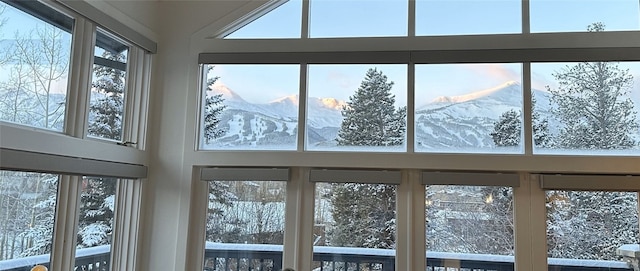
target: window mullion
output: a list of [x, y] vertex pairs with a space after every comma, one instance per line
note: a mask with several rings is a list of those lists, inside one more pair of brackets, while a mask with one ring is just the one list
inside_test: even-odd
[[144, 149], [143, 144], [146, 124], [148, 103], [149, 71], [150, 57], [140, 48], [132, 45], [129, 50], [127, 76], [124, 100], [123, 117], [123, 142], [129, 142], [140, 149]]
[[416, 34], [416, 0], [408, 0], [408, 37], [414, 37]]
[[522, 0], [521, 4], [522, 12], [522, 34], [526, 34], [530, 33], [530, 0]]
[[514, 226], [515, 248], [515, 269], [521, 271], [547, 270], [546, 257], [547, 259], [546, 238], [546, 224], [545, 192], [540, 187], [539, 182], [537, 178], [528, 174], [524, 174], [520, 176], [520, 186], [514, 188]]
[[200, 169], [196, 168], [192, 177], [191, 190], [191, 205], [189, 217], [188, 244], [186, 253], [187, 253], [189, 261], [186, 262], [185, 270], [203, 270], [206, 239], [206, 228], [209, 198], [209, 183], [200, 179]]
[[300, 65], [300, 82], [299, 97], [298, 104], [299, 102], [298, 111], [298, 127], [297, 150], [301, 151], [305, 151], [305, 139], [308, 132], [307, 131], [306, 120], [308, 112], [307, 110], [308, 84], [308, 64], [304, 63]]
[[302, 0], [302, 4], [301, 33], [301, 39], [308, 39], [309, 37], [309, 27], [310, 7], [310, 1], [312, 0]]
[[75, 266], [75, 259], [77, 235], [77, 230], [79, 211], [80, 197], [82, 181], [82, 177], [64, 175], [60, 177], [58, 188], [58, 195], [56, 203], [56, 207], [51, 257], [50, 270], [74, 270]]
[[111, 270], [136, 270], [136, 255], [139, 245], [139, 223], [141, 216], [140, 208], [142, 193], [142, 181], [138, 179], [136, 180], [119, 180], [117, 187], [114, 221], [111, 260]]
[[425, 188], [420, 182], [421, 172], [418, 170], [403, 170], [403, 178], [397, 190], [397, 213], [396, 262], [396, 270], [424, 270], [426, 266], [426, 259], [424, 256], [426, 252], [425, 240]]
[[523, 76], [522, 80], [523, 100], [523, 118], [523, 122], [524, 147], [524, 151], [525, 155], [531, 155], [533, 152], [533, 144], [534, 146], [533, 137], [533, 106], [531, 82], [531, 62], [524, 62], [522, 68], [522, 72]]
[[295, 270], [311, 270], [311, 264], [313, 261], [313, 236], [315, 193], [315, 184], [308, 181], [309, 177], [309, 168], [292, 168], [292, 179], [287, 184], [287, 193], [285, 207], [285, 230], [283, 254], [283, 268], [292, 268]]
[[83, 18], [76, 18], [72, 43], [73, 48], [70, 66], [69, 81], [68, 103], [66, 107], [66, 115], [64, 127], [66, 134], [80, 138], [86, 138], [88, 112], [93, 60], [93, 51], [95, 39], [95, 25], [89, 21]]
[[[416, 138], [415, 133], [415, 114], [416, 110], [415, 106], [416, 102], [415, 97], [415, 63], [409, 62], [407, 69], [407, 96], [406, 133], [405, 135], [406, 149], [408, 153], [415, 153], [415, 142]], [[414, 2], [413, 0], [409, 1]]]

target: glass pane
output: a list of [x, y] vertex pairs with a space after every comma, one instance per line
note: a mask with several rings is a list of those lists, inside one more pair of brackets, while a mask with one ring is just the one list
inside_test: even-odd
[[523, 153], [522, 132], [522, 104], [523, 98], [521, 82], [522, 75], [520, 63], [510, 64], [440, 64], [416, 65], [415, 94], [416, 121], [415, 150], [421, 152], [496, 153]]
[[[67, 90], [73, 20], [41, 4], [33, 4], [42, 8], [42, 14], [49, 14], [46, 18], [40, 19], [0, 2], [0, 68], [0, 120], [58, 131], [63, 129]], [[50, 21], [56, 24], [46, 23]]]
[[603, 154], [610, 155], [640, 155], [640, 118], [638, 105], [640, 101], [640, 82], [636, 79], [640, 74], [640, 62], [586, 62], [584, 63], [535, 63], [531, 64], [532, 74], [532, 92], [536, 101], [534, 105], [534, 129], [537, 143], [534, 147], [534, 153], [593, 155]]
[[391, 36], [406, 36], [408, 29], [408, 0], [371, 0], [349, 1], [321, 0], [310, 0], [309, 31], [311, 38], [334, 37], [368, 37]]
[[300, 38], [301, 36], [302, 0], [290, 0], [254, 21], [225, 37], [227, 39], [254, 38]]
[[201, 148], [206, 149], [265, 150], [295, 150], [297, 145], [298, 100], [300, 71], [299, 65], [204, 65], [203, 69], [207, 70], [204, 80], [207, 84], [204, 88], [205, 100], [203, 104], [201, 130]]
[[480, 186], [431, 185], [426, 187], [426, 220], [427, 230], [426, 234], [427, 264], [430, 270], [444, 270], [448, 268], [463, 266], [494, 270], [513, 269], [514, 255], [513, 189], [509, 187]]
[[392, 270], [395, 265], [396, 231], [396, 185], [349, 183], [316, 183], [315, 199], [314, 232], [314, 255], [313, 270]]
[[29, 270], [33, 265], [40, 264], [49, 265], [53, 236], [55, 211], [56, 207], [58, 176], [49, 174], [18, 172], [0, 171], [0, 241], [0, 270]]
[[78, 238], [76, 248], [76, 267], [81, 270], [89, 270], [93, 269], [104, 270], [109, 270], [111, 245], [113, 231], [117, 184], [118, 180], [113, 178], [86, 177], [82, 179], [82, 187], [79, 218], [78, 225]]
[[405, 150], [406, 126], [407, 65], [308, 65], [309, 72], [306, 146], [306, 150], [359, 151], [377, 151], [384, 152]]
[[97, 46], [95, 47], [94, 54], [93, 78], [92, 83], [90, 104], [88, 133], [91, 136], [114, 140], [118, 141], [122, 140], [122, 134], [125, 92], [126, 87], [125, 82], [126, 77], [128, 46], [114, 39], [98, 30], [96, 40]]
[[575, 263], [575, 259], [598, 260], [600, 267], [627, 267], [626, 263], [622, 263], [621, 257], [616, 255], [616, 249], [625, 244], [637, 244], [638, 238], [638, 211], [637, 207], [638, 201], [636, 192], [548, 191], [546, 195], [547, 223], [547, 242], [549, 262], [550, 267]]
[[286, 182], [280, 181], [209, 181], [209, 198], [206, 222], [206, 242], [204, 266], [204, 270], [209, 271], [238, 270], [281, 270], [284, 232]]
[[640, 11], [639, 2], [635, 0], [591, 0], [587, 2], [576, 0], [530, 0], [530, 18], [531, 32], [582, 32], [587, 31], [588, 26], [598, 22], [603, 23], [608, 31], [629, 30], [640, 30]]
[[522, 29], [521, 8], [521, 0], [456, 0], [452, 1], [446, 0], [416, 0], [416, 35], [450, 35], [473, 34], [490, 34], [521, 33]]

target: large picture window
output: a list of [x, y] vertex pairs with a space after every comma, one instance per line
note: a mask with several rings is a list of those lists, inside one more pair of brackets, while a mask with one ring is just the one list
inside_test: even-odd
[[522, 153], [524, 145], [522, 139], [522, 116], [523, 97], [521, 64], [444, 64], [416, 65], [415, 95], [415, 150], [422, 152], [455, 152]]
[[0, 221], [0, 235], [3, 239], [0, 243], [0, 270], [12, 270], [17, 267], [21, 267], [26, 265], [49, 264], [52, 249], [54, 225], [59, 177], [57, 175], [11, 171], [0, 171]]
[[208, 197], [209, 197], [206, 223], [206, 240], [204, 270], [211, 271], [234, 270], [280, 270], [282, 266], [282, 248], [284, 237], [284, 230], [286, 182], [282, 181], [229, 181], [213, 180], [208, 182], [209, 190]]
[[608, 155], [638, 155], [640, 151], [640, 82], [638, 77], [640, 70], [640, 62], [579, 62], [577, 63], [532, 63], [533, 125], [534, 153]]
[[93, 73], [91, 85], [91, 94], [88, 123], [88, 134], [92, 136], [112, 140], [121, 141], [123, 133], [124, 110], [126, 89], [127, 62], [129, 47], [121, 42], [102, 31], [97, 31], [96, 38], [97, 45], [94, 51], [94, 56]]
[[638, 238], [638, 200], [636, 192], [577, 191], [570, 190], [552, 190], [546, 192], [547, 218], [547, 240], [549, 265], [565, 265], [570, 263], [571, 259], [591, 260], [591, 263], [599, 262], [601, 266], [620, 266], [621, 258], [615, 251], [623, 245], [636, 243]]
[[[25, 125], [58, 131], [62, 131], [64, 123], [70, 60], [73, 19], [43, 4], [33, 1], [32, 6], [40, 11], [35, 13], [42, 17], [36, 17], [27, 12], [0, 1], [0, 15], [2, 19], [0, 23], [0, 86], [0, 120]], [[28, 11], [28, 5], [15, 5]]]
[[307, 125], [306, 150], [359, 151], [402, 151], [406, 149], [406, 94], [407, 90], [406, 75], [406, 65], [310, 65], [309, 70], [307, 110]]
[[219, 150], [223, 149], [242, 150], [295, 150], [297, 141], [299, 77], [299, 65], [203, 65], [203, 107], [201, 120], [201, 148], [207, 150]]
[[324, 270], [363, 270], [393, 270], [389, 266], [394, 266], [396, 241], [396, 186], [384, 184], [348, 183], [316, 183], [316, 203], [314, 223], [314, 257], [313, 268]]
[[427, 266], [434, 269], [459, 266], [463, 263], [462, 267], [473, 267], [467, 262], [472, 260], [493, 262], [492, 267], [513, 266], [514, 245], [513, 224], [513, 193], [511, 187], [483, 186], [428, 185], [426, 189], [426, 221]]

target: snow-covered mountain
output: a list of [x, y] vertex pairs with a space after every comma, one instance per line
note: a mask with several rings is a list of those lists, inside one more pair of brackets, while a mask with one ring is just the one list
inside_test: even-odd
[[[458, 96], [445, 96], [439, 97], [416, 110], [416, 148], [423, 150], [436, 150], [493, 147], [493, 142], [490, 136], [494, 124], [501, 114], [511, 109], [520, 110], [522, 106], [522, 86], [516, 82], [507, 82], [496, 87]], [[216, 84], [210, 94], [222, 94], [227, 109], [221, 114], [222, 122], [227, 133], [207, 147], [218, 148], [237, 148], [243, 146], [262, 146], [259, 148], [281, 148], [286, 145], [285, 149], [295, 149], [299, 100], [297, 95], [283, 97], [264, 104], [249, 103], [223, 84]], [[341, 111], [346, 102], [332, 98], [320, 98], [310, 97], [307, 104], [307, 139], [310, 146], [335, 146], [335, 139], [342, 120]], [[547, 92], [533, 90], [537, 101], [537, 108], [545, 117], [547, 113], [549, 104]]]
[[[435, 151], [468, 150], [482, 148], [492, 148], [494, 144], [490, 134], [493, 130], [494, 124], [499, 118], [503, 112], [510, 110], [520, 111], [522, 107], [522, 86], [516, 82], [508, 82], [496, 87], [459, 96], [439, 97], [432, 102], [416, 110], [416, 149], [421, 150]], [[540, 113], [542, 118], [548, 117], [549, 107], [549, 93], [538, 90], [533, 90], [533, 94], [536, 100], [536, 111]]]
[[[284, 145], [289, 146], [284, 148], [295, 148], [299, 101], [299, 97], [295, 95], [283, 97], [264, 104], [257, 104], [249, 103], [229, 88], [221, 84], [215, 84], [210, 94], [221, 94], [227, 107], [221, 116], [223, 127], [227, 132], [224, 136], [216, 140], [212, 147], [233, 148], [240, 146], [256, 146], [260, 145], [265, 148], [279, 148]], [[333, 98], [309, 98], [308, 103], [308, 139], [311, 144], [327, 141], [331, 141], [335, 138], [342, 119], [341, 110], [346, 103]]]

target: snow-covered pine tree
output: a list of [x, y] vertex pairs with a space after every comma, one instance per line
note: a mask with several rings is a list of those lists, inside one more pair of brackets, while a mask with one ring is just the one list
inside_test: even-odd
[[25, 231], [21, 233], [26, 241], [22, 245], [23, 250], [20, 255], [22, 257], [46, 254], [51, 252], [54, 226], [54, 219], [56, 204], [58, 180], [58, 176], [46, 174], [35, 174], [30, 176], [27, 182], [30, 184], [35, 197], [32, 202], [26, 202], [30, 204], [28, 212], [29, 226]]
[[[209, 144], [210, 141], [224, 135], [225, 131], [220, 125], [220, 118], [221, 114], [226, 108], [222, 94], [217, 94], [210, 96], [206, 97], [205, 101], [204, 114], [204, 124], [203, 122], [204, 136], [205, 144]], [[212, 77], [207, 80], [207, 89], [213, 90], [213, 84], [217, 81], [218, 77]], [[212, 70], [214, 66], [209, 66], [208, 71]]]
[[[508, 147], [519, 146], [520, 144], [522, 130], [521, 111], [516, 111], [512, 109], [503, 113], [500, 117], [494, 124], [494, 129], [490, 135], [497, 147]], [[533, 133], [533, 141], [535, 146], [540, 147], [547, 147], [551, 146], [551, 138], [549, 133], [548, 120], [546, 119], [541, 119], [540, 114], [535, 108], [537, 103], [534, 95], [532, 97], [532, 111]]]
[[81, 204], [79, 216], [78, 247], [89, 247], [110, 244], [113, 227], [115, 204], [115, 197], [118, 180], [113, 178], [100, 178], [90, 177], [82, 180], [83, 190], [81, 194]]
[[338, 145], [345, 146], [394, 146], [403, 144], [406, 130], [405, 124], [406, 112], [406, 107], [395, 109], [395, 96], [391, 92], [393, 82], [389, 82], [386, 75], [374, 68], [367, 71], [364, 79], [354, 95], [350, 96], [346, 106], [343, 107], [342, 112], [343, 119], [337, 138]]
[[[94, 73], [95, 79], [92, 83], [92, 87], [101, 97], [90, 105], [90, 112], [89, 116], [90, 122], [88, 129], [89, 135], [115, 140], [122, 140], [122, 123], [124, 104], [124, 92], [125, 88], [124, 81], [126, 72], [122, 70], [112, 67], [100, 65], [94, 65]], [[126, 58], [126, 53], [113, 53], [106, 50], [101, 56], [108, 60], [124, 63]]]
[[[557, 138], [558, 147], [570, 149], [592, 149], [597, 150], [628, 149], [638, 146], [633, 134], [638, 134], [639, 123], [636, 118], [636, 113], [634, 104], [630, 97], [630, 93], [633, 83], [633, 77], [628, 70], [622, 69], [614, 62], [585, 62], [572, 65], [568, 65], [557, 72], [553, 74], [558, 84], [557, 88], [546, 87], [551, 94], [552, 111], [562, 126]], [[595, 23], [589, 26], [588, 30], [592, 32], [604, 31], [603, 23]]]
[[[83, 188], [81, 195], [81, 204], [78, 229], [78, 247], [91, 247], [101, 245], [110, 244], [113, 227], [115, 196], [119, 179], [88, 177], [82, 180]], [[100, 97], [90, 105], [88, 133], [93, 136], [115, 140], [122, 140], [122, 123], [124, 104], [125, 81], [126, 71], [112, 67], [100, 65], [94, 65], [94, 79], [91, 85]], [[101, 55], [105, 59], [122, 63], [126, 63], [126, 51], [117, 53], [106, 51]]]
[[503, 113], [500, 117], [495, 123], [493, 132], [490, 134], [496, 146], [504, 147], [508, 147], [519, 146], [520, 142], [522, 125], [520, 119], [521, 114], [515, 110], [511, 109]]
[[533, 142], [536, 147], [548, 148], [553, 146], [552, 138], [549, 130], [548, 119], [541, 119], [540, 112], [536, 108], [537, 101], [534, 94], [532, 94], [532, 111], [533, 133]]
[[[629, 97], [634, 77], [626, 70], [620, 69], [616, 62], [585, 62], [565, 67], [553, 75], [558, 83], [558, 89], [546, 88], [551, 94], [552, 111], [562, 126], [555, 140], [559, 148], [583, 150], [598, 150], [629, 149], [638, 146], [634, 136], [640, 126], [636, 118], [635, 105]], [[548, 233], [550, 257], [578, 258], [612, 260], [616, 259], [615, 251], [618, 246], [625, 243], [636, 243], [638, 238], [637, 193], [615, 192], [593, 192], [563, 191], [562, 193], [550, 192], [551, 195], [562, 195], [562, 197], [548, 197]], [[588, 27], [588, 32], [604, 31], [604, 23], [594, 23]], [[570, 234], [565, 229], [571, 229]], [[601, 233], [594, 236], [594, 232]]]
[[[332, 215], [335, 222], [332, 229], [328, 230], [328, 240], [331, 246], [353, 246], [375, 248], [394, 248], [396, 227], [395, 218], [396, 187], [392, 185], [380, 185], [345, 183], [333, 184], [331, 200], [333, 206]], [[391, 91], [393, 85], [382, 72], [372, 68], [367, 71], [364, 79], [355, 93], [342, 111], [343, 120], [337, 138], [338, 145], [345, 146], [395, 146], [404, 144], [405, 130], [406, 107], [395, 109], [395, 98]]]

